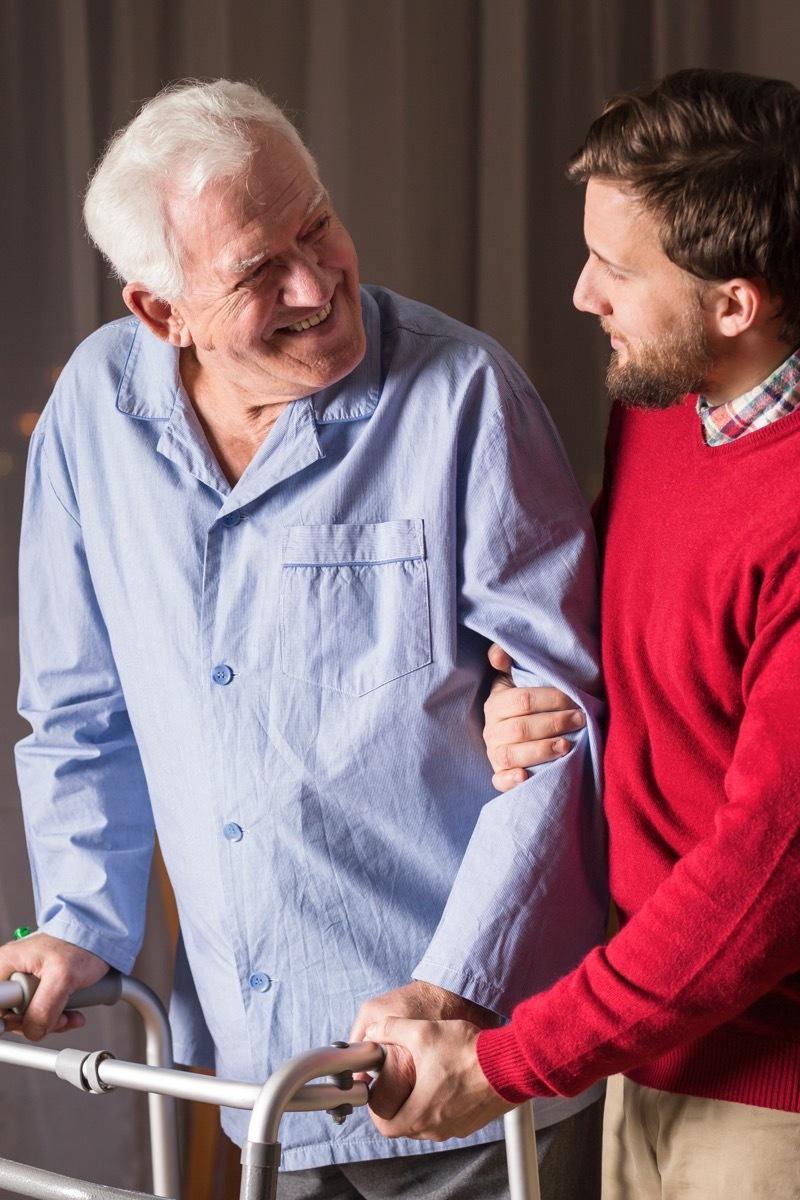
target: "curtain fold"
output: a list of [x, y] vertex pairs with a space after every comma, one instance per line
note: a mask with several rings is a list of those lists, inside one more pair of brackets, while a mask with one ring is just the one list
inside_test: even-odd
[[101, 318], [98, 290], [96, 285], [97, 271], [96, 259], [87, 244], [83, 232], [81, 210], [81, 200], [94, 150], [94, 123], [92, 118], [91, 63], [86, 0], [60, 0], [58, 7], [58, 45], [62, 95], [69, 95], [69, 102], [63, 104], [61, 109], [65, 180], [64, 209], [68, 272], [68, 314], [71, 319], [71, 336], [76, 343], [99, 325]]
[[539, 235], [536, 213], [538, 188], [529, 176], [531, 126], [538, 118], [528, 103], [519, 101], [530, 96], [528, 50], [532, 14], [526, 0], [482, 0], [479, 13], [479, 67], [477, 85], [477, 141], [476, 182], [477, 200], [472, 235], [477, 265], [472, 322], [497, 337], [524, 366], [531, 335], [531, 298], [528, 285], [532, 244]]

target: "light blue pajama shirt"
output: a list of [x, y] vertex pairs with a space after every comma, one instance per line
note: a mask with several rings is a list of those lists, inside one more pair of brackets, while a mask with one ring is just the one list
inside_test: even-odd
[[[367, 355], [348, 378], [288, 407], [235, 487], [221, 473], [179, 380], [178, 353], [130, 317], [104, 327], [77, 348], [31, 438], [21, 556], [22, 674], [20, 709], [34, 730], [17, 751], [40, 929], [85, 947], [128, 972], [141, 945], [154, 826], [176, 895], [182, 930], [172, 1014], [178, 1059], [213, 1066], [224, 1077], [259, 1081], [292, 1054], [346, 1036], [360, 1002], [416, 976], [508, 1015], [516, 1002], [556, 979], [603, 937], [606, 909], [604, 829], [599, 799], [599, 679], [595, 548], [588, 517], [551, 422], [522, 370], [491, 340], [424, 306], [375, 287], [362, 289]], [[481, 737], [491, 639], [514, 654], [518, 682], [557, 684], [578, 699], [590, 718], [569, 756], [540, 769], [510, 795], [495, 795]], [[384, 1140], [361, 1111], [337, 1129], [324, 1114], [289, 1114], [281, 1126], [285, 1169], [420, 1152], [420, 1142]], [[598, 1093], [543, 1103], [537, 1112], [540, 1127], [578, 1110]], [[226, 1111], [223, 1124], [237, 1141], [244, 1136], [248, 1114]], [[480, 1143], [502, 1136], [497, 1123], [469, 1139]]]

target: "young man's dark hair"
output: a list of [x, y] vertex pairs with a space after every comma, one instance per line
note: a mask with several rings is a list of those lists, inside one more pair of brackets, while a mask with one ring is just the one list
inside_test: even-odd
[[581, 148], [571, 157], [567, 174], [574, 183], [595, 177], [627, 185], [660, 222], [663, 250], [676, 265], [703, 280], [712, 281], [737, 277], [762, 278], [773, 295], [782, 299], [782, 338], [794, 347], [800, 343], [800, 91], [789, 83], [740, 73], [690, 68], [667, 76], [655, 86], [614, 97], [593, 123]]

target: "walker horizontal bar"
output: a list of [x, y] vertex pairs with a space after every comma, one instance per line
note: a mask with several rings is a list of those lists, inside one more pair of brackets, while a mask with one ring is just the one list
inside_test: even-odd
[[[121, 1087], [136, 1091], [207, 1103], [217, 1106], [253, 1110], [264, 1085], [227, 1080], [175, 1069], [162, 1068], [110, 1058], [98, 1064], [97, 1073], [102, 1083], [109, 1088]], [[323, 1111], [345, 1102], [357, 1107], [365, 1106], [368, 1099], [368, 1089], [365, 1083], [355, 1082], [352, 1089], [345, 1092], [331, 1084], [308, 1084], [298, 1090], [292, 1098], [286, 1111]], [[61, 1052], [11, 1039], [0, 1039], [0, 1062], [56, 1073], [56, 1060]], [[339, 1050], [331, 1052], [341, 1056], [343, 1052]]]

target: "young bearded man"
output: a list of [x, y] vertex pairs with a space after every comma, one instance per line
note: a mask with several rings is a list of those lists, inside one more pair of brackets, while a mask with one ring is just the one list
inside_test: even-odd
[[[389, 1019], [367, 1033], [395, 1047], [391, 1060], [414, 1088], [399, 1111], [374, 1116], [386, 1135], [460, 1136], [527, 1097], [570, 1095], [604, 1076], [622, 1076], [608, 1105], [604, 1199], [713, 1200], [731, 1195], [795, 1198], [800, 1192], [800, 749], [796, 731], [800, 700], [800, 274], [800, 92], [788, 83], [697, 69], [669, 76], [649, 91], [620, 97], [610, 103], [569, 165], [570, 178], [586, 184], [585, 233], [589, 256], [574, 293], [577, 307], [598, 317], [612, 342], [609, 388], [614, 398], [598, 527], [604, 558], [602, 596], [603, 654], [610, 713], [605, 765], [611, 884], [621, 930], [551, 988], [519, 1004], [508, 1026], [480, 1032], [471, 1025]], [[562, 735], [575, 715], [569, 697], [501, 687], [488, 705], [487, 743], [502, 791], [570, 748]]]

